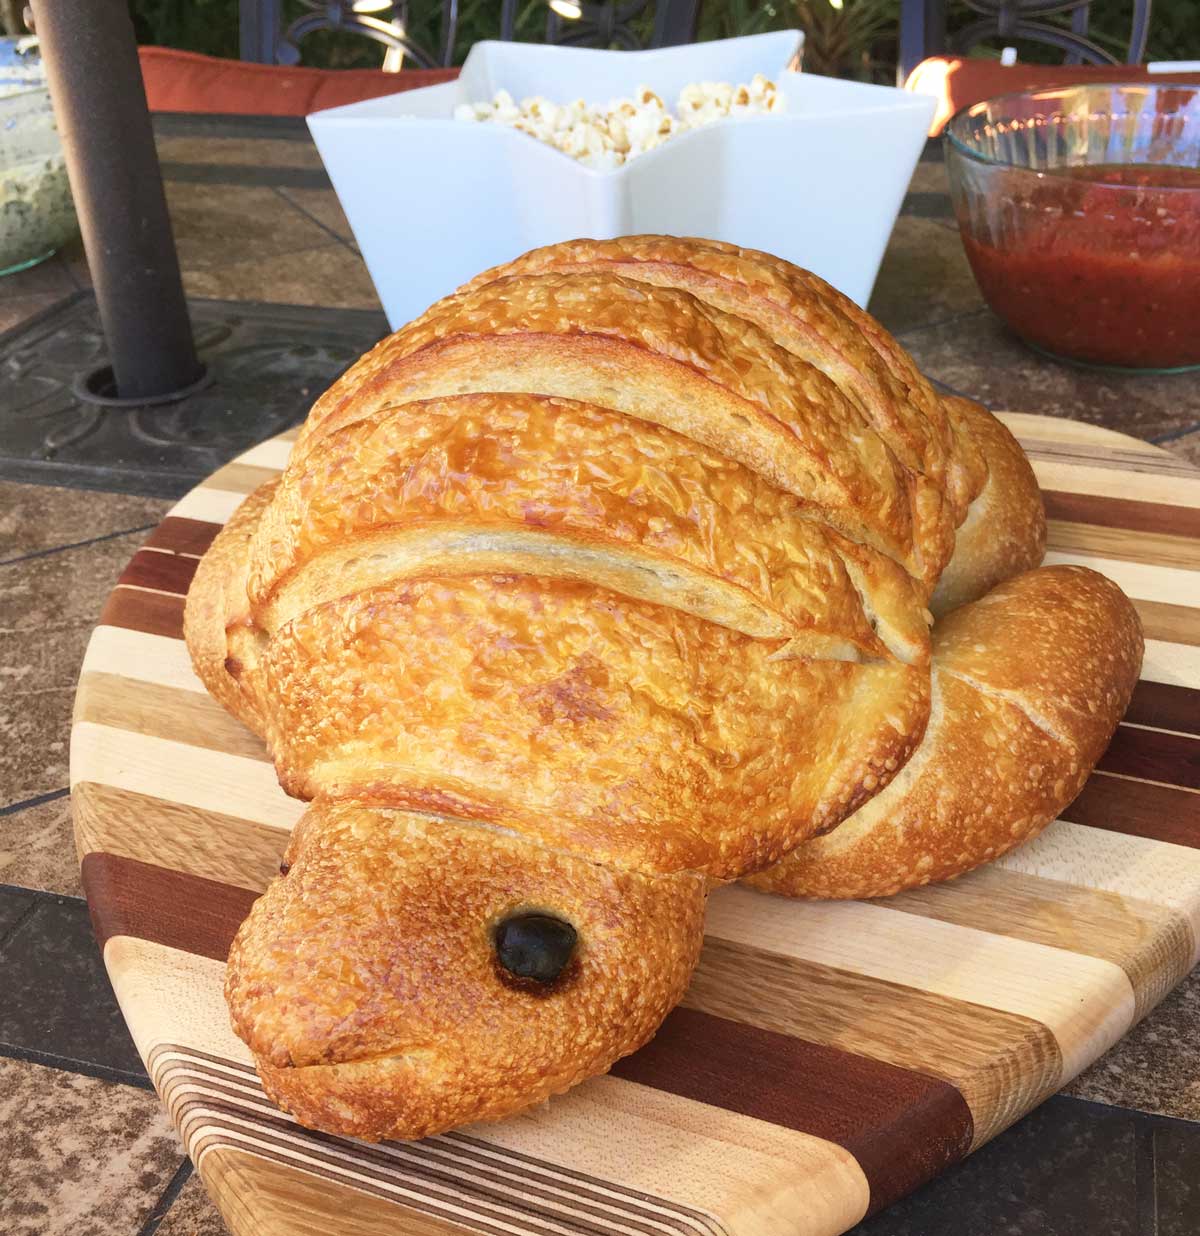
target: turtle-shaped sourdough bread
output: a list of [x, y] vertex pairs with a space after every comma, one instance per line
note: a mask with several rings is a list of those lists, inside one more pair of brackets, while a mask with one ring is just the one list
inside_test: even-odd
[[1040, 568], [1046, 526], [1035, 479], [1014, 438], [980, 406], [935, 394], [897, 343], [872, 319], [817, 277], [771, 257], [713, 242], [646, 236], [553, 245], [484, 275], [378, 345], [316, 402], [281, 478], [249, 497], [202, 560], [187, 603], [186, 634], [198, 672], [214, 695], [267, 741], [286, 792], [311, 802], [274, 881], [243, 923], [230, 953], [226, 991], [235, 1029], [254, 1053], [266, 1090], [305, 1125], [364, 1138], [413, 1137], [514, 1112], [602, 1071], [646, 1041], [683, 994], [700, 949], [706, 895], [716, 884], [750, 876], [759, 887], [800, 896], [870, 897], [963, 872], [1035, 834], [1075, 795], [1109, 739], [1137, 678], [1143, 645], [1135, 610], [1112, 582], [1079, 567]]

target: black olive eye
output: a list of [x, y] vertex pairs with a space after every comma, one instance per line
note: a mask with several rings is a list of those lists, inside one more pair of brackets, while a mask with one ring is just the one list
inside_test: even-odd
[[575, 928], [563, 920], [547, 914], [523, 913], [505, 919], [496, 928], [494, 940], [498, 962], [513, 976], [548, 984], [558, 978], [570, 959], [578, 938]]

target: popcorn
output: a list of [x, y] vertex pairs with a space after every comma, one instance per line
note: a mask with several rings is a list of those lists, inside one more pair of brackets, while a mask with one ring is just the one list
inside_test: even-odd
[[454, 119], [474, 123], [488, 121], [508, 126], [548, 144], [590, 167], [611, 169], [664, 143], [674, 135], [729, 117], [780, 113], [786, 109], [786, 98], [772, 81], [757, 73], [750, 83], [700, 82], [683, 87], [673, 112], [649, 86], [640, 86], [631, 98], [614, 99], [605, 107], [589, 107], [581, 98], [561, 105], [541, 97], [526, 98], [517, 104], [508, 91], [499, 90], [490, 103], [460, 104], [454, 110]]

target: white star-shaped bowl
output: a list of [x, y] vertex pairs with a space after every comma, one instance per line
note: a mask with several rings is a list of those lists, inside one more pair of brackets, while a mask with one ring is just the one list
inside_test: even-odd
[[[790, 71], [803, 37], [795, 30], [638, 53], [493, 42], [475, 44], [457, 81], [314, 113], [308, 122], [393, 329], [482, 270], [540, 245], [583, 236], [603, 238], [645, 232], [703, 236], [765, 250], [815, 271], [865, 305], [932, 117], [934, 100], [902, 91]], [[501, 87], [518, 99], [530, 96], [603, 103], [648, 84], [672, 108], [682, 86], [699, 81], [747, 82], [760, 72], [775, 80], [788, 99], [785, 113], [723, 120], [681, 135], [613, 170], [592, 170], [538, 140], [504, 126], [453, 120], [457, 103], [489, 101]]]

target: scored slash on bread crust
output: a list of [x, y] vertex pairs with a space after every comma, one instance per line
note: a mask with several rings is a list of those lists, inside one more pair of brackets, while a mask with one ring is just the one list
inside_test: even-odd
[[[1108, 739], [1136, 677], [1142, 642], [1131, 607], [1115, 587], [1082, 569], [1036, 571], [978, 597], [1042, 559], [1046, 525], [1033, 474], [1011, 435], [976, 404], [939, 398], [887, 332], [823, 281], [766, 255], [705, 241], [634, 237], [556, 245], [484, 275], [376, 347], [317, 401], [279, 481], [251, 496], [212, 544], [188, 593], [185, 632], [197, 671], [216, 698], [265, 738], [284, 789], [313, 803], [294, 834], [282, 872], [243, 923], [228, 961], [227, 994], [235, 1028], [253, 1050], [268, 1092], [305, 1124], [366, 1138], [413, 1137], [513, 1112], [607, 1068], [645, 1041], [681, 995], [697, 956], [706, 889], [742, 876], [793, 895], [871, 895], [958, 873], [1031, 835], [1072, 796]], [[507, 972], [494, 933], [508, 914], [561, 918], [575, 931], [567, 968], [544, 986]], [[930, 608], [948, 615], [930, 650]]]
[[831, 898], [871, 898], [959, 875], [1035, 836], [1077, 795], [1111, 738], [1140, 673], [1143, 639], [1136, 612], [1115, 584], [1087, 568], [1056, 565], [1020, 575], [946, 617], [935, 627], [931, 716], [923, 740], [901, 773], [879, 794], [827, 836], [800, 846], [778, 865], [748, 880], [756, 887], [788, 895]]

